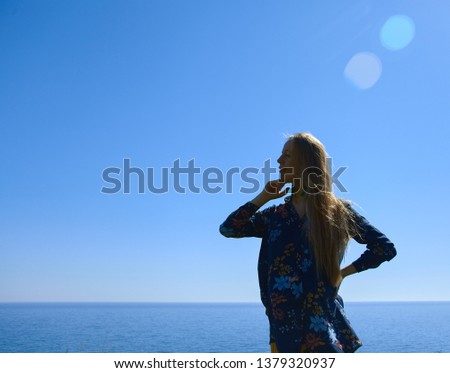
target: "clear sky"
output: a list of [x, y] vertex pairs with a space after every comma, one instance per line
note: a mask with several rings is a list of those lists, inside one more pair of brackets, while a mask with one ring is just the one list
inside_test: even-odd
[[[0, 151], [2, 163], [0, 204], [0, 301], [259, 301], [256, 267], [260, 239], [225, 239], [217, 229], [226, 216], [258, 192], [246, 193], [259, 181], [262, 188], [264, 163], [267, 159], [274, 168], [287, 134], [307, 131], [320, 138], [332, 158], [334, 170], [345, 167], [338, 180], [348, 190], [335, 193], [359, 204], [358, 211], [395, 242], [399, 255], [389, 263], [346, 279], [340, 290], [345, 300], [450, 300], [449, 199], [445, 192], [450, 188], [448, 141], [450, 134], [450, 39], [450, 1], [433, 0], [266, 1], [262, 0], [60, 1], [0, 1]], [[141, 169], [156, 188], [163, 183], [164, 168], [168, 173], [167, 193], [139, 192], [139, 175], [130, 175], [129, 193], [125, 193], [125, 164]], [[366, 246], [351, 242], [345, 263], [349, 263], [362, 253]], [[171, 168], [188, 167], [190, 161], [196, 174], [176, 176]], [[117, 183], [105, 181], [104, 169], [117, 168], [118, 174], [108, 173]], [[231, 174], [232, 168], [260, 173]], [[118, 193], [104, 193], [120, 183]], [[218, 169], [224, 176], [220, 183]]]

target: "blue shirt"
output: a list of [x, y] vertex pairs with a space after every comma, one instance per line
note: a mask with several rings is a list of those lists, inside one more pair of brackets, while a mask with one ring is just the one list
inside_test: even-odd
[[[257, 206], [249, 202], [232, 212], [220, 227], [220, 233], [226, 237], [258, 237], [262, 239], [258, 262], [258, 272], [261, 300], [266, 309], [270, 327], [270, 342], [275, 343], [279, 352], [353, 352], [362, 345], [345, 314], [341, 297], [337, 295], [338, 289], [317, 274], [313, 251], [308, 240], [306, 218], [300, 218], [288, 196], [284, 203], [259, 211]], [[353, 264], [358, 272], [379, 266], [382, 262], [391, 260], [396, 254], [395, 248], [390, 240], [348, 205], [355, 218], [358, 232], [353, 238], [358, 242], [366, 245], [366, 250]]]

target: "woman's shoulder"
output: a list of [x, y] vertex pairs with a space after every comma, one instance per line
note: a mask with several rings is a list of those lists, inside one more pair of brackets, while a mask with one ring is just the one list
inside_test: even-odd
[[261, 211], [262, 215], [263, 215], [267, 222], [270, 222], [278, 224], [281, 220], [285, 220], [290, 218], [293, 215], [289, 206], [289, 202], [285, 200], [285, 202], [274, 204], [268, 207]]
[[342, 198], [338, 198], [336, 199], [346, 207], [349, 208], [351, 208], [354, 203], [353, 201], [346, 199]]
[[280, 208], [282, 208], [282, 204], [273, 204], [261, 210], [261, 213], [266, 214], [264, 215], [274, 214], [278, 212], [279, 212]]
[[356, 213], [354, 206], [358, 205], [353, 201], [346, 199], [341, 198], [337, 198], [338, 201], [348, 210], [352, 213]]

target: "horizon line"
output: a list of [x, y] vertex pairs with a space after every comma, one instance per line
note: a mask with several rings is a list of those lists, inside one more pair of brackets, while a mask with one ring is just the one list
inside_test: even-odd
[[[0, 304], [200, 304], [259, 304], [263, 306], [260, 301], [97, 301], [75, 300], [69, 300], [71, 301], [63, 300], [59, 301], [55, 300], [25, 301], [0, 301]], [[446, 300], [439, 299], [441, 300], [344, 300], [345, 304], [350, 303], [425, 303], [450, 302], [450, 299]]]

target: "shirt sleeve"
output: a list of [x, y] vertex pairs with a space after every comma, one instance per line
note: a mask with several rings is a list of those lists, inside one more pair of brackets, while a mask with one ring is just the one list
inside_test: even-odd
[[393, 243], [382, 233], [368, 222], [367, 219], [362, 216], [350, 207], [355, 219], [357, 232], [353, 237], [354, 240], [361, 244], [366, 244], [366, 249], [360, 257], [352, 263], [356, 270], [359, 272], [366, 270], [370, 268], [375, 268], [385, 261], [389, 261], [396, 256], [397, 253]]
[[250, 202], [247, 202], [229, 215], [225, 221], [220, 226], [220, 232], [223, 236], [235, 238], [246, 237], [258, 237], [262, 238], [265, 229], [264, 216], [263, 212], [257, 212], [258, 208], [259, 207]]

